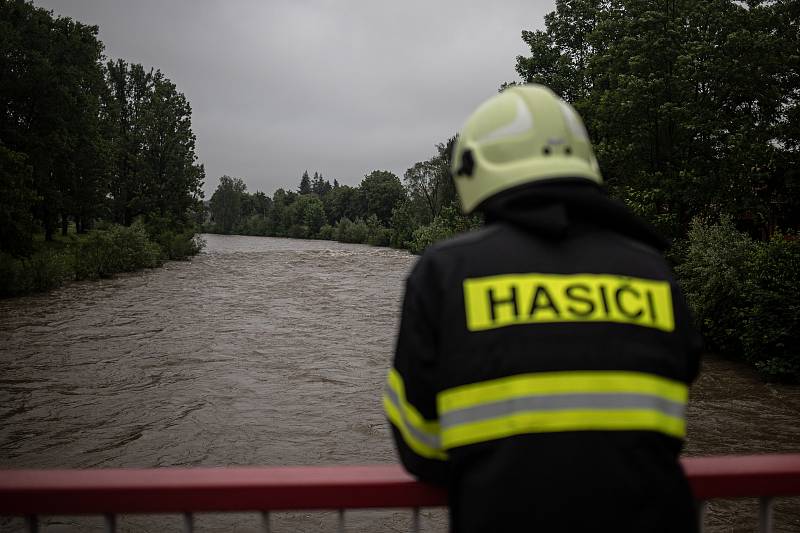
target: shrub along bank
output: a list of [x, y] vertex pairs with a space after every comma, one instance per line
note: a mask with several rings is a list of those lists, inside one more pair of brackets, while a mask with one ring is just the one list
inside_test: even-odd
[[49, 242], [43, 240], [35, 242], [35, 250], [29, 257], [16, 257], [0, 252], [0, 296], [5, 297], [53, 289], [68, 281], [107, 278], [117, 273], [158, 267], [166, 260], [182, 260], [196, 254], [202, 249], [203, 243], [195, 234], [192, 228], [175, 228], [160, 220], [149, 221], [148, 224], [139, 219], [130, 226], [107, 224], [85, 234], [68, 233]]
[[795, 237], [777, 234], [767, 242], [755, 240], [745, 233], [738, 231], [730, 218], [723, 218], [719, 223], [710, 225], [696, 220], [692, 225], [682, 251], [682, 261], [676, 271], [689, 303], [694, 311], [708, 349], [730, 357], [741, 358], [755, 366], [766, 379], [800, 382], [800, 242]]

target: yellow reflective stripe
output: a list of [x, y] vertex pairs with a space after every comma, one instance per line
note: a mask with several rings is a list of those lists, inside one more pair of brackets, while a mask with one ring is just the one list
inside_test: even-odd
[[685, 436], [685, 421], [683, 415], [688, 397], [688, 387], [683, 383], [650, 374], [626, 371], [581, 371], [577, 372], [555, 372], [526, 374], [466, 385], [446, 390], [437, 395], [437, 409], [441, 422], [441, 445], [443, 449], [528, 433], [604, 430], [633, 430], [656, 431], [678, 438]]
[[442, 433], [442, 445], [445, 449], [498, 439], [515, 435], [535, 433], [573, 431], [646, 430], [662, 432], [681, 439], [685, 434], [685, 421], [653, 410], [577, 410], [538, 412], [521, 412], [502, 417], [464, 424], [444, 429]]
[[424, 457], [434, 459], [446, 459], [448, 455], [441, 449], [440, 440], [440, 426], [438, 421], [425, 419], [414, 406], [407, 402], [405, 391], [405, 387], [402, 377], [393, 367], [389, 372], [387, 380], [387, 391], [383, 397], [383, 406], [389, 420], [399, 431], [410, 448], [416, 453]]
[[502, 401], [524, 396], [587, 393], [616, 393], [649, 394], [674, 402], [685, 403], [688, 398], [688, 388], [685, 384], [655, 375], [645, 373], [625, 371], [577, 371], [575, 372], [548, 372], [517, 375], [503, 378], [461, 386], [446, 390], [437, 395], [437, 403], [440, 416], [450, 411], [467, 408], [488, 403]]
[[536, 273], [523, 273], [464, 279], [463, 286], [467, 328], [472, 332], [514, 325], [525, 324], [572, 322], [610, 322], [631, 324], [658, 329], [669, 332], [675, 329], [671, 288], [668, 281], [602, 274], [590, 274], [586, 273], [565, 275]]

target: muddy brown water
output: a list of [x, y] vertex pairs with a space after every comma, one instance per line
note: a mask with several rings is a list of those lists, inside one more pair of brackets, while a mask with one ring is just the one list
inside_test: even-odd
[[[96, 282], [76, 283], [50, 293], [0, 301], [0, 468], [57, 468], [260, 465], [351, 464], [390, 462], [396, 460], [379, 400], [396, 333], [403, 282], [416, 257], [402, 251], [321, 241], [206, 235], [207, 250], [189, 262], [172, 262], [161, 268]], [[710, 356], [692, 393], [686, 455], [800, 452], [800, 388], [761, 383], [751, 369]], [[756, 501], [711, 501], [707, 522], [710, 531], [753, 531], [756, 527]], [[404, 531], [410, 524], [410, 512], [358, 511], [348, 513], [348, 531]], [[334, 531], [336, 514], [326, 513], [284, 513], [273, 516], [273, 531]], [[251, 512], [226, 515], [198, 515], [197, 531], [258, 531], [259, 517]], [[179, 531], [180, 516], [122, 516], [120, 522], [122, 531]], [[101, 518], [44, 517], [45, 531], [103, 531]], [[800, 531], [800, 499], [780, 499], [776, 509], [777, 531]], [[422, 518], [423, 531], [446, 531], [446, 518], [443, 510], [424, 510]], [[1, 531], [21, 530], [19, 518], [0, 518]]]

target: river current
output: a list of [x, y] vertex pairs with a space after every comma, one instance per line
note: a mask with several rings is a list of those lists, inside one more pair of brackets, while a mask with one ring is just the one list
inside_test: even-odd
[[[110, 280], [74, 283], [50, 293], [0, 301], [0, 468], [54, 468], [334, 464], [395, 462], [395, 455], [379, 401], [397, 330], [404, 279], [416, 258], [404, 251], [323, 241], [206, 235], [207, 249], [189, 262], [169, 262], [163, 268], [122, 275]], [[709, 357], [691, 395], [686, 455], [800, 452], [800, 388], [765, 384], [743, 365]], [[756, 501], [710, 502], [707, 531], [753, 531], [756, 527]], [[410, 512], [359, 511], [348, 513], [348, 531], [404, 531], [410, 524]], [[273, 517], [273, 531], [335, 531], [335, 513], [283, 513]], [[258, 531], [258, 516], [247, 514], [197, 516], [197, 531]], [[125, 516], [120, 521], [122, 531], [180, 531], [179, 516]], [[44, 531], [103, 531], [100, 518], [46, 517]], [[800, 499], [781, 499], [776, 508], [777, 531], [800, 531]], [[422, 519], [423, 531], [446, 531], [446, 516], [442, 510], [425, 510]], [[0, 518], [1, 531], [21, 530], [20, 519]]]

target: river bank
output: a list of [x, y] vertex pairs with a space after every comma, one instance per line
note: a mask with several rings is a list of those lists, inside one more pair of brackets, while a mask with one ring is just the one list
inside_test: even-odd
[[33, 242], [33, 250], [28, 256], [18, 257], [0, 253], [0, 298], [45, 291], [57, 288], [70, 281], [93, 280], [111, 277], [116, 274], [161, 266], [167, 260], [182, 260], [199, 253], [203, 245], [191, 229], [177, 228], [164, 228], [138, 221], [130, 226], [107, 224], [85, 233], [76, 233], [73, 225], [66, 234], [54, 236], [53, 241], [45, 241], [43, 235], [35, 235]]
[[[159, 269], [124, 274], [94, 282], [73, 283], [51, 292], [0, 301], [0, 467], [57, 468], [338, 464], [360, 464], [397, 462], [380, 400], [396, 334], [404, 279], [417, 257], [403, 251], [334, 242], [268, 238], [204, 235], [208, 247], [190, 262], [169, 262]], [[708, 355], [690, 397], [686, 455], [797, 452], [800, 441], [800, 391], [795, 387], [763, 383], [749, 367]], [[756, 501], [711, 501], [707, 532], [744, 532], [756, 530]], [[348, 512], [348, 531], [405, 530], [409, 525], [408, 512]], [[335, 531], [336, 513], [287, 513], [274, 516], [274, 531]], [[198, 527], [205, 531], [257, 530], [256, 514], [198, 516]], [[122, 531], [179, 529], [180, 517], [125, 516], [119, 521]], [[776, 531], [800, 531], [800, 500], [782, 499], [776, 509]], [[51, 526], [73, 531], [101, 525], [100, 518], [47, 517]], [[442, 510], [423, 511], [423, 531], [446, 531], [446, 513]], [[22, 530], [21, 521], [0, 521], [2, 531]]]

